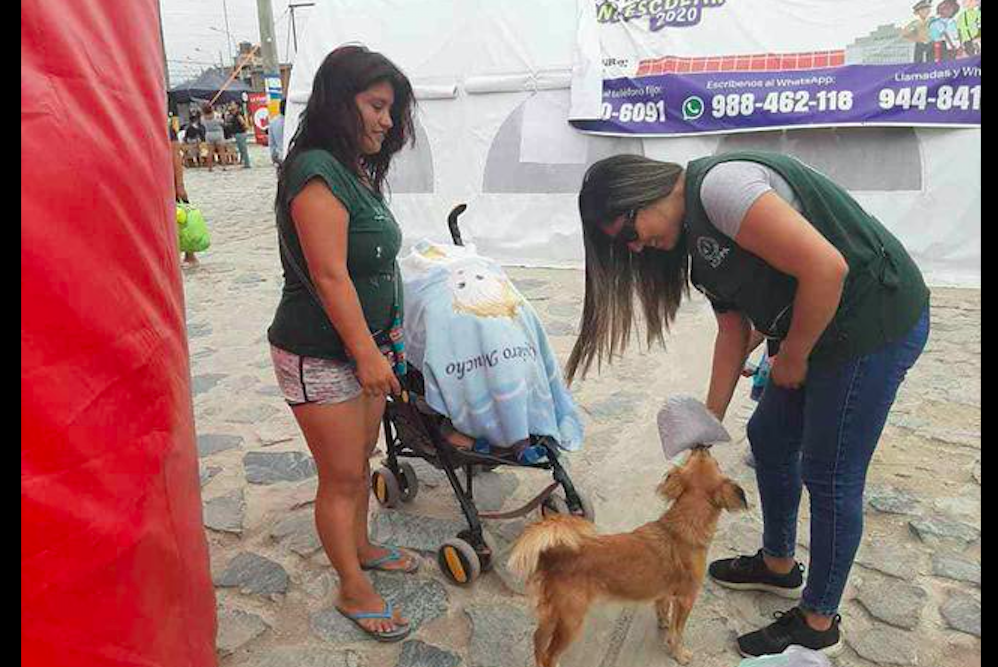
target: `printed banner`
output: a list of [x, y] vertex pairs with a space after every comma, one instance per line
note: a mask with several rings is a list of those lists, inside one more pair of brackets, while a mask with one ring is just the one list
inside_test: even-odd
[[[598, 52], [602, 68], [602, 98], [598, 117], [572, 117], [572, 126], [587, 132], [618, 135], [674, 135], [733, 132], [806, 126], [889, 125], [922, 126], [981, 126], [981, 10], [979, 0], [944, 0], [940, 2], [892, 0], [871, 3], [866, 0], [785, 0], [777, 3], [754, 0], [578, 0], [597, 6], [580, 13], [576, 71], [592, 70], [592, 58]], [[584, 40], [599, 40], [598, 49]]]
[[269, 124], [269, 119], [268, 98], [267, 93], [254, 92], [249, 94], [249, 99], [248, 103], [250, 115], [252, 119], [255, 138], [256, 143], [264, 146], [268, 144], [268, 136], [267, 131]]
[[268, 100], [267, 105], [270, 118], [279, 115], [279, 105], [283, 95], [282, 81], [279, 75], [274, 72], [265, 76], [265, 87]]

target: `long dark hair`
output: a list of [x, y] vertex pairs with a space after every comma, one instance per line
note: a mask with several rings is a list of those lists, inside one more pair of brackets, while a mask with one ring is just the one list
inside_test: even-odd
[[566, 377], [570, 384], [578, 371], [584, 378], [595, 358], [600, 368], [605, 357], [609, 363], [615, 354], [623, 353], [629, 343], [634, 319], [635, 295], [641, 304], [646, 326], [648, 346], [658, 342], [664, 345], [664, 333], [668, 331], [684, 296], [689, 296], [689, 265], [684, 232], [674, 249], [669, 251], [646, 248], [639, 253], [633, 253], [607, 236], [602, 228], [632, 210], [646, 207], [670, 194], [684, 172], [682, 166], [633, 155], [619, 155], [594, 163], [585, 174], [579, 196], [579, 208], [582, 221], [585, 256], [585, 297], [579, 336], [566, 365]]
[[[288, 153], [281, 169], [276, 202], [278, 209], [285, 201], [284, 172], [301, 152], [317, 148], [328, 151], [344, 166], [360, 177], [366, 176], [375, 192], [382, 194], [391, 159], [407, 142], [414, 145], [413, 118], [414, 97], [410, 81], [388, 58], [361, 45], [341, 46], [328, 54], [316, 73], [307, 106], [300, 116], [296, 132], [290, 141]], [[363, 122], [354, 97], [373, 85], [383, 81], [390, 82], [394, 92], [394, 102], [390, 111], [393, 127], [387, 132], [380, 151], [373, 155], [363, 155], [360, 145]]]

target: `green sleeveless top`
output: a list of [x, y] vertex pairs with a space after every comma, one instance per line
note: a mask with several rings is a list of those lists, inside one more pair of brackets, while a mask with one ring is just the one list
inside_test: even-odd
[[284, 271], [284, 285], [280, 302], [268, 332], [268, 339], [271, 344], [298, 355], [343, 360], [347, 357], [342, 341], [326, 314], [300, 278], [286, 253], [307, 273], [308, 267], [290, 214], [290, 202], [312, 179], [320, 179], [349, 212], [347, 267], [371, 333], [389, 329], [397, 308], [400, 318], [403, 309], [401, 284], [396, 262], [402, 239], [401, 230], [383, 199], [368, 188], [349, 170], [325, 150], [310, 150], [302, 153], [284, 167], [286, 199], [277, 209], [277, 224], [287, 246], [281, 248], [281, 260]]

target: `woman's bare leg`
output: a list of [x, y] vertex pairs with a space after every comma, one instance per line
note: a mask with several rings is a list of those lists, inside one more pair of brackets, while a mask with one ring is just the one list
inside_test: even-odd
[[[347, 402], [335, 404], [308, 404], [292, 408], [315, 459], [319, 478], [315, 509], [317, 531], [326, 554], [341, 580], [337, 607], [349, 613], [381, 611], [384, 602], [360, 567], [357, 538], [358, 498], [362, 492], [366, 500], [368, 482], [365, 473], [369, 441], [369, 429], [365, 421], [373, 410], [367, 398], [362, 396]], [[397, 614], [395, 619], [372, 619], [361, 622], [371, 630], [387, 632], [406, 622]]]

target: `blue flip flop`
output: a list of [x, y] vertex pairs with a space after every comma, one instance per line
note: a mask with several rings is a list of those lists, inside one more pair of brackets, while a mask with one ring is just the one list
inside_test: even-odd
[[419, 568], [419, 560], [413, 557], [411, 566], [406, 568], [387, 568], [382, 566], [391, 563], [398, 563], [406, 557], [398, 547], [384, 547], [388, 549], [388, 554], [381, 557], [361, 564], [361, 570], [377, 570], [387, 572], [398, 572], [410, 574], [416, 572]]
[[[336, 607], [337, 611], [346, 618], [354, 623], [366, 634], [380, 642], [386, 643], [397, 642], [405, 638], [411, 633], [411, 627], [407, 624], [401, 624], [394, 620], [394, 611], [391, 603], [386, 600], [383, 612], [363, 612], [352, 614]], [[361, 621], [370, 619], [380, 619], [391, 620], [396, 625], [396, 629], [388, 632], [380, 632], [370, 629], [363, 625]]]

